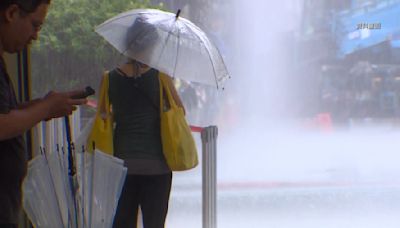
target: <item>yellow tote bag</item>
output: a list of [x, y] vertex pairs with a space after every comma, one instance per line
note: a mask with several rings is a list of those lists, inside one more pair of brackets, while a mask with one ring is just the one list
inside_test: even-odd
[[[177, 105], [172, 96], [168, 83], [168, 76], [160, 72], [159, 76], [160, 82], [160, 99], [161, 121], [161, 135], [163, 147], [163, 151], [167, 164], [172, 171], [181, 171], [190, 169], [196, 167], [198, 164], [198, 158], [196, 146], [189, 126], [185, 118], [183, 109]], [[163, 96], [164, 92], [169, 105], [169, 109], [165, 111], [163, 109], [164, 105]]]
[[108, 93], [109, 83], [109, 77], [108, 72], [105, 72], [103, 76], [102, 82], [100, 88], [96, 114], [93, 124], [92, 129], [88, 137], [87, 142], [87, 150], [92, 153], [93, 149], [93, 143], [95, 148], [100, 150], [105, 153], [113, 155], [113, 121], [112, 116], [110, 112], [110, 106]]

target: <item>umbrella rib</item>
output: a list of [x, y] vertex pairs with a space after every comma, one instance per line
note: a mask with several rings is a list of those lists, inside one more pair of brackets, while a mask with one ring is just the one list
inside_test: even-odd
[[[204, 39], [196, 32], [194, 31], [193, 30], [190, 26], [186, 26], [187, 28], [191, 30], [193, 34], [197, 36], [202, 42], [201, 42], [206, 49], [207, 49], [208, 53], [211, 53], [207, 45], [204, 45], [205, 43]], [[216, 76], [216, 73], [214, 64], [210, 55], [208, 55], [210, 62], [211, 63], [214, 74], [215, 81], [217, 88], [218, 89], [219, 89], [218, 80]], [[198, 27], [194, 25], [194, 27], [198, 29], [199, 31], [204, 33], [201, 29], [197, 28]]]
[[175, 61], [173, 72], [172, 78], [173, 77], [174, 77], [176, 70], [178, 62], [179, 53], [180, 47], [180, 31], [178, 27], [177, 42], [177, 51]]
[[[168, 34], [167, 38], [166, 38], [161, 51], [157, 61], [155, 65], [158, 65], [165, 49], [167, 43], [171, 35], [171, 31], [169, 31]], [[163, 73], [167, 73], [169, 72], [165, 72]], [[174, 23], [173, 21], [172, 23]]]
[[57, 210], [61, 220], [61, 223], [64, 224], [63, 217], [61, 211], [60, 202], [59, 202], [55, 186], [52, 173], [51, 170], [47, 157], [46, 153], [44, 153], [44, 160], [47, 164], [48, 169], [50, 177], [51, 183], [50, 183], [54, 192], [55, 200], [56, 198], [58, 208], [57, 209], [59, 210]]

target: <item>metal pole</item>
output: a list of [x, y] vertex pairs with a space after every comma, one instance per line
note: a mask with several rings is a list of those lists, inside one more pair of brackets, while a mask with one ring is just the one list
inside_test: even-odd
[[217, 156], [216, 158], [217, 146], [216, 147], [217, 140], [218, 130], [216, 126], [210, 126], [203, 129], [201, 133], [202, 145], [202, 203], [203, 201], [202, 210], [203, 228], [216, 228], [217, 208], [216, 210], [217, 203], [216, 192], [217, 194], [216, 183], [216, 164]]

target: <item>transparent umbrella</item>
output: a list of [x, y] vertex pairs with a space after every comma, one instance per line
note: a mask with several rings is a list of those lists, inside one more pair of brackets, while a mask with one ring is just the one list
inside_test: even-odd
[[88, 171], [92, 173], [91, 176], [88, 180], [92, 182], [90, 187], [91, 195], [90, 201], [88, 207], [91, 213], [90, 220], [90, 227], [97, 228], [101, 228], [112, 227], [113, 220], [115, 215], [119, 197], [120, 197], [127, 172], [127, 168], [123, 166], [124, 161], [96, 150], [92, 159], [94, 165], [90, 165], [92, 170]]
[[[23, 184], [23, 206], [28, 216], [34, 225], [38, 228], [71, 227], [72, 228], [111, 228], [121, 192], [126, 177], [127, 169], [124, 165], [122, 160], [108, 155], [97, 150], [93, 153], [75, 152], [76, 164], [76, 173], [74, 187], [71, 189], [71, 183], [69, 179], [68, 164], [68, 157], [63, 153], [58, 151], [48, 154], [44, 153], [37, 156], [28, 163], [28, 173]], [[74, 193], [70, 190], [74, 189]]]
[[53, 185], [49, 185], [53, 187], [57, 197], [58, 204], [63, 221], [63, 225], [67, 226], [67, 224], [74, 224], [75, 219], [76, 215], [74, 207], [74, 199], [73, 195], [71, 191], [69, 179], [68, 174], [68, 167], [66, 166], [66, 162], [64, 162], [64, 155], [61, 151], [56, 151], [44, 157], [47, 158], [47, 162], [49, 167], [50, 176], [52, 177], [52, 181]]
[[60, 202], [57, 198], [56, 189], [54, 186], [53, 178], [50, 171], [47, 161], [44, 155], [39, 155], [29, 162], [28, 167], [28, 173], [23, 184], [23, 206], [28, 216], [35, 227], [47, 228], [62, 227], [67, 227], [63, 220], [62, 210], [60, 207]]
[[176, 14], [154, 9], [134, 9], [120, 14], [104, 22], [96, 28], [96, 32], [99, 34], [112, 45], [121, 53], [159, 70], [171, 76], [190, 81], [222, 87], [223, 83], [229, 76], [221, 54], [213, 43], [201, 29], [185, 18], [179, 17], [180, 11]]

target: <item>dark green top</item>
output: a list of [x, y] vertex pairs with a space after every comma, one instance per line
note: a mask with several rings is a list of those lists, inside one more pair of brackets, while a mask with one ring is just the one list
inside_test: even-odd
[[[0, 141], [0, 224], [10, 223], [11, 224], [17, 224], [19, 212], [20, 213], [22, 194], [21, 186], [27, 170], [25, 143], [21, 135], [16, 137]], [[17, 107], [17, 102], [14, 89], [6, 69], [6, 67], [3, 59], [0, 55], [0, 114], [6, 114]]]
[[160, 130], [160, 92], [159, 87], [158, 70], [151, 69], [138, 78], [122, 76], [118, 70], [112, 70], [109, 75], [109, 96], [114, 118], [116, 125], [114, 132], [114, 154], [123, 159], [149, 159], [164, 160], [162, 149]]

